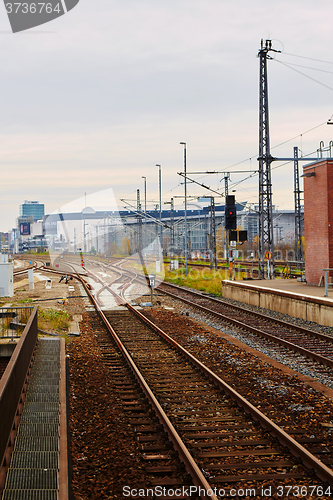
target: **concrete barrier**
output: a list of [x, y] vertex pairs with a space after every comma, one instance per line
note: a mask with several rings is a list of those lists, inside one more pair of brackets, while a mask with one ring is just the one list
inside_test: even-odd
[[259, 287], [252, 285], [226, 280], [222, 282], [222, 293], [223, 297], [253, 305], [258, 307], [265, 308], [284, 314], [303, 319], [307, 321], [312, 321], [327, 326], [333, 326], [333, 302], [323, 299], [274, 289]]

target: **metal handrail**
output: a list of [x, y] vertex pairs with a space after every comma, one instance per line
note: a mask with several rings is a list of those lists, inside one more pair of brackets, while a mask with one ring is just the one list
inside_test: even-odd
[[10, 337], [13, 343], [14, 338], [20, 337], [24, 329], [33, 310], [33, 306], [24, 306], [18, 307], [0, 307], [0, 338]]
[[327, 297], [328, 297], [328, 288], [329, 286], [333, 286], [333, 283], [329, 283], [328, 280], [328, 273], [329, 271], [333, 271], [333, 268], [327, 268], [322, 270], [325, 272], [325, 292], [324, 296]]
[[32, 356], [37, 340], [38, 333], [37, 322], [37, 307], [35, 305], [22, 335], [13, 353], [5, 371], [0, 381], [0, 420], [1, 424], [0, 441], [0, 470], [4, 459], [7, 446], [15, 418], [17, 409], [21, 396], [22, 391], [30, 365]]

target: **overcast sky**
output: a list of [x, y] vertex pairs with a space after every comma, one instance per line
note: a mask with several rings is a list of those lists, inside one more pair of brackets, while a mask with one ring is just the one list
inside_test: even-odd
[[[293, 146], [299, 146], [306, 155], [315, 151], [323, 140], [326, 146], [333, 137], [333, 127], [325, 125], [333, 112], [332, 0], [275, 0], [190, 0], [80, 0], [79, 4], [64, 16], [40, 27], [12, 35], [4, 6], [0, 5], [1, 83], [0, 105], [1, 219], [0, 230], [5, 231], [14, 226], [20, 204], [26, 200], [37, 200], [45, 205], [47, 214], [75, 199], [102, 189], [112, 188], [117, 199], [135, 199], [137, 187], [143, 192], [143, 176], [147, 177], [148, 200], [158, 200], [158, 164], [162, 165], [163, 201], [184, 194], [178, 173], [183, 167], [183, 151], [179, 141], [187, 142], [187, 171], [256, 169], [258, 148], [258, 92], [259, 61], [257, 57], [261, 38], [271, 38], [275, 48], [284, 52], [273, 56], [284, 63], [301, 65], [290, 68], [274, 60], [268, 62], [271, 146], [296, 138], [271, 152], [280, 157], [293, 156]], [[273, 169], [273, 202], [281, 209], [293, 208], [293, 164]], [[258, 177], [235, 187], [237, 201], [258, 202]], [[221, 187], [221, 176], [195, 177], [215, 189]], [[210, 194], [201, 188], [190, 186], [189, 195]], [[245, 174], [232, 174], [231, 181], [238, 182]], [[294, 70], [305, 73], [328, 87], [307, 78]], [[296, 55], [328, 62], [322, 63]], [[230, 166], [247, 159], [235, 168]]]

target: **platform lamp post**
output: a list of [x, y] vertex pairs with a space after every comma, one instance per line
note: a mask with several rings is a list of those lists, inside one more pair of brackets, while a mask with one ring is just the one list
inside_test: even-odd
[[[147, 219], [146, 215], [147, 209], [146, 202], [147, 204], [147, 181], [145, 176], [141, 176], [144, 180], [144, 213], [145, 217], [144, 222], [144, 239], [143, 244], [144, 248], [146, 248], [147, 234], [146, 235], [147, 230], [147, 226], [146, 225]], [[145, 265], [147, 268], [147, 257], [145, 252]]]
[[160, 227], [159, 231], [160, 237], [160, 242], [162, 250], [162, 254], [163, 254], [163, 250], [162, 231], [162, 225], [161, 221], [162, 217], [161, 196], [161, 166], [162, 165], [156, 164], [157, 167], [159, 167], [159, 213]]
[[186, 143], [184, 142], [180, 142], [180, 144], [184, 146], [184, 184], [185, 204], [185, 277], [187, 277], [188, 269], [188, 257], [187, 238], [188, 238], [187, 231], [187, 189], [186, 168]]

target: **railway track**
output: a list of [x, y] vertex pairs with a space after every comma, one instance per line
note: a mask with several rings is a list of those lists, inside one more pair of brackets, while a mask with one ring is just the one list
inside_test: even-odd
[[[326, 483], [326, 493], [329, 499], [330, 492], [327, 485], [333, 483], [333, 472], [292, 437], [287, 434], [176, 343], [137, 311], [127, 304], [127, 310], [103, 313], [99, 313], [118, 348], [128, 355], [127, 363], [133, 373], [138, 368], [138, 380], [146, 395], [153, 398], [149, 403], [158, 413], [158, 422], [162, 420], [161, 414], [165, 412], [164, 431], [177, 443], [182, 442], [180, 455], [194, 485], [198, 486], [198, 477], [193, 478], [193, 471], [184, 458], [184, 448], [188, 450], [190, 462], [194, 461], [207, 484], [204, 488], [222, 492], [220, 498], [227, 491], [247, 488], [258, 493], [267, 480], [282, 493], [287, 486], [296, 489], [300, 483], [311, 499], [311, 488], [325, 488], [312, 475], [309, 469], [315, 469], [320, 479]], [[151, 457], [154, 462], [147, 465], [147, 473], [166, 476], [162, 479], [149, 477], [154, 485], [179, 484], [180, 477], [184, 478], [179, 467], [170, 462], [172, 455], [166, 453], [157, 427], [144, 412], [145, 405], [133, 394], [131, 382], [122, 382], [124, 375], [122, 371], [118, 380], [118, 389], [125, 388], [124, 400], [137, 425], [137, 440], [143, 445], [147, 461]], [[110, 351], [110, 337], [103, 335], [100, 342], [103, 354], [116, 372], [120, 369], [119, 356]], [[175, 474], [175, 466], [178, 479], [168, 478], [167, 474]], [[172, 423], [174, 430], [170, 430], [168, 421]], [[162, 461], [156, 466], [156, 460]]]
[[34, 261], [34, 262], [23, 269], [19, 268], [18, 270], [14, 271], [13, 272], [14, 277], [17, 276], [19, 276], [28, 272], [29, 269], [37, 269], [41, 267], [42, 266], [38, 266], [38, 262], [36, 261]]
[[[112, 336], [112, 342], [105, 330], [101, 335], [99, 342], [104, 357], [115, 377], [119, 391], [125, 390], [122, 396], [142, 450], [150, 483], [155, 486], [169, 486], [192, 485], [217, 492], [216, 498], [223, 498], [226, 492], [241, 491], [241, 497], [246, 489], [259, 495], [263, 486], [269, 484], [279, 496], [299, 493], [304, 498], [312, 498], [316, 495], [326, 499], [333, 495], [333, 471], [300, 443], [311, 445], [319, 442], [307, 437], [302, 438], [302, 430], [294, 430], [293, 434], [289, 435], [265, 416], [229, 386], [155, 326], [127, 304], [127, 310], [104, 314], [96, 304], [98, 310], [107, 330]], [[165, 441], [166, 434], [174, 444], [186, 470], [177, 461], [175, 453]], [[133, 387], [139, 384], [148, 399], [146, 403]], [[125, 373], [125, 366], [137, 378], [134, 385]], [[326, 463], [333, 463], [332, 451], [326, 449]], [[120, 301], [124, 302], [124, 290], [129, 282], [125, 280]], [[119, 351], [115, 351], [115, 344], [127, 361], [121, 361]], [[317, 477], [312, 476], [315, 469]], [[154, 416], [150, 411], [154, 407]], [[164, 429], [160, 433], [161, 423]]]
[[[270, 352], [275, 359], [279, 359], [281, 355], [291, 363], [302, 373], [309, 374], [324, 381], [328, 386], [333, 388], [333, 336], [327, 335], [251, 310], [247, 308], [231, 304], [223, 299], [218, 299], [196, 291], [186, 289], [166, 282], [159, 284], [158, 290], [175, 299], [180, 300], [190, 308], [197, 319], [210, 322], [215, 327], [225, 329], [226, 324], [237, 327], [237, 335], [246, 343], [256, 344], [262, 352]], [[117, 273], [119, 277], [128, 275], [132, 276], [132, 282], [136, 280], [142, 283], [142, 278], [127, 270], [122, 269], [119, 265], [104, 266], [102, 267], [111, 269]]]
[[169, 283], [164, 283], [159, 286], [159, 291], [164, 293], [172, 298], [180, 300], [190, 306], [194, 307], [203, 313], [226, 323], [231, 324], [239, 328], [250, 332], [255, 335], [276, 343], [316, 361], [330, 368], [333, 368], [333, 337], [294, 324], [234, 305], [222, 300], [206, 296], [198, 292], [185, 289]]
[[[194, 317], [200, 321], [204, 321], [216, 328], [221, 328], [222, 332], [226, 330], [226, 325], [232, 325], [231, 329], [227, 330], [230, 334], [268, 354], [275, 359], [293, 366], [299, 372], [319, 379], [329, 387], [333, 388], [333, 336], [327, 335], [251, 310], [245, 307], [236, 306], [222, 299], [217, 299], [210, 296], [165, 282], [158, 285], [158, 291], [186, 304]], [[123, 287], [127, 288], [135, 282], [144, 283], [144, 278], [131, 271], [123, 269], [119, 265], [110, 265], [102, 264], [102, 268], [117, 273], [117, 281], [123, 282]], [[130, 281], [127, 287], [124, 284], [126, 280]], [[122, 302], [127, 302], [124, 294]], [[103, 291], [109, 287], [104, 286]]]

